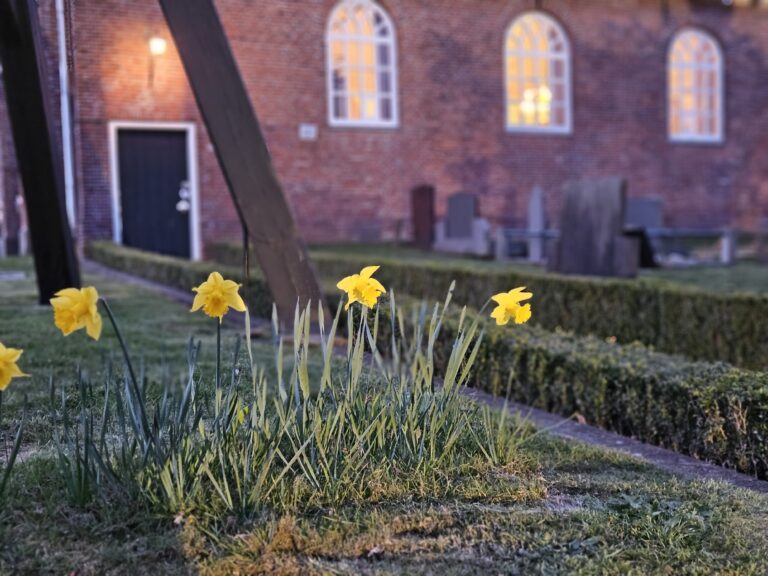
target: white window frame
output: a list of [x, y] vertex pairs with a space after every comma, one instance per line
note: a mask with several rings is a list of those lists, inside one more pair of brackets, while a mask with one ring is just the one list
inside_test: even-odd
[[[326, 88], [328, 124], [333, 127], [390, 128], [399, 128], [398, 58], [396, 30], [393, 22], [388, 13], [376, 2], [372, 0], [342, 0], [336, 4], [327, 21], [325, 39], [326, 63]], [[333, 73], [334, 69], [332, 60], [331, 47], [332, 40], [338, 37], [341, 41], [359, 40], [371, 40], [367, 37], [357, 37], [344, 34], [337, 36], [332, 33], [332, 27], [337, 17], [338, 12], [343, 8], [350, 9], [358, 5], [362, 5], [380, 14], [390, 29], [389, 42], [391, 61], [390, 65], [391, 83], [390, 97], [391, 107], [391, 119], [385, 120], [380, 118], [375, 120], [363, 119], [336, 118], [333, 111], [334, 99]], [[381, 98], [383, 93], [378, 89], [378, 60], [376, 66], [377, 97]]]
[[[549, 14], [541, 11], [527, 11], [514, 18], [507, 28], [504, 37], [502, 52], [502, 56], [504, 71], [504, 120], [506, 131], [512, 133], [542, 134], [557, 135], [570, 135], [573, 131], [573, 96], [572, 73], [572, 53], [570, 39], [560, 22]], [[564, 75], [565, 97], [564, 108], [565, 124], [556, 126], [538, 126], [510, 124], [509, 119], [509, 110], [510, 102], [509, 85], [510, 79], [508, 61], [510, 57], [518, 57], [533, 54], [547, 57], [551, 64], [556, 60], [562, 60], [564, 67]], [[520, 20], [529, 17], [541, 19], [556, 30], [562, 39], [565, 53], [549, 52], [542, 54], [508, 49], [509, 40], [513, 29]]]
[[109, 121], [108, 126], [108, 137], [110, 161], [113, 241], [117, 244], [123, 244], [123, 234], [119, 164], [118, 136], [119, 130], [154, 130], [183, 131], [186, 135], [187, 166], [190, 189], [190, 259], [198, 262], [202, 257], [199, 189], [197, 147], [196, 126], [195, 122], [153, 122], [131, 121]]
[[[666, 65], [667, 96], [666, 103], [668, 140], [672, 143], [715, 144], [722, 144], [725, 140], [725, 59], [723, 49], [718, 39], [705, 30], [695, 27], [685, 27], [675, 33], [668, 47]], [[673, 52], [677, 42], [687, 34], [692, 34], [711, 43], [717, 56], [717, 85], [718, 104], [717, 109], [713, 111], [716, 116], [717, 134], [707, 135], [690, 133], [682, 134], [672, 134], [672, 86], [671, 77]], [[701, 66], [693, 66], [694, 71]]]

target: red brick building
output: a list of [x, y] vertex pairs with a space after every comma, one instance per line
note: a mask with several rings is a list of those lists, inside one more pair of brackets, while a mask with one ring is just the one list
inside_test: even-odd
[[[668, 226], [754, 228], [768, 213], [768, 10], [762, 0], [232, 0], [216, 2], [300, 230], [308, 241], [383, 239], [409, 233], [410, 190], [427, 183], [437, 188], [437, 213], [444, 212], [446, 196], [461, 190], [479, 194], [481, 213], [494, 223], [523, 226], [530, 189], [542, 186], [551, 220], [557, 216], [561, 185], [568, 179], [605, 175], [627, 176], [631, 195], [661, 197]], [[196, 257], [208, 242], [240, 236], [240, 225], [157, 0], [64, 0], [72, 112], [75, 218], [80, 239], [113, 238], [141, 246], [141, 236], [166, 227]], [[2, 100], [0, 95], [0, 143], [6, 211], [18, 188]], [[50, 62], [55, 70], [58, 60], [55, 0], [40, 0], [40, 13], [49, 36]], [[165, 210], [186, 209], [185, 223], [166, 226]], [[11, 234], [16, 221], [6, 215]]]

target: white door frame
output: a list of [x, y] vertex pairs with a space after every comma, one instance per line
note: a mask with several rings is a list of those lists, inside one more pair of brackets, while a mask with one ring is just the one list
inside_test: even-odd
[[192, 122], [109, 121], [108, 125], [111, 183], [113, 242], [123, 244], [119, 164], [118, 143], [118, 130], [157, 130], [182, 131], [186, 132], [187, 154], [187, 166], [190, 189], [190, 254], [192, 260], [200, 260], [202, 256], [200, 226], [198, 170], [196, 139], [196, 124]]

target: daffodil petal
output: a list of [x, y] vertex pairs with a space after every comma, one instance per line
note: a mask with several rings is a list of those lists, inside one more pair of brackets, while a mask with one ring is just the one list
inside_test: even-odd
[[525, 300], [532, 298], [532, 293], [528, 292], [525, 292], [525, 287], [520, 287], [512, 290], [507, 294], [508, 298], [513, 302], [518, 303]]
[[382, 293], [386, 293], [386, 290], [382, 284], [377, 280], [373, 278], [368, 278], [368, 280], [369, 286]]
[[54, 294], [54, 296], [59, 297], [74, 299], [80, 298], [80, 290], [76, 288], [67, 288], [59, 291]]
[[227, 302], [229, 306], [237, 311], [241, 312], [245, 312], [246, 306], [241, 296], [237, 292], [233, 292], [235, 293], [230, 295]]
[[356, 273], [356, 275], [347, 276], [341, 280], [337, 283], [337, 288], [347, 292], [353, 289], [360, 277]]
[[205, 302], [205, 294], [198, 292], [195, 297], [190, 311], [193, 312], [197, 311], [204, 306]]
[[367, 279], [371, 277], [371, 276], [381, 267], [377, 265], [373, 266], [368, 266], [362, 269], [359, 275], [363, 278]]
[[93, 340], [98, 341], [100, 338], [102, 330], [102, 320], [101, 315], [97, 313], [86, 321], [86, 332]]
[[500, 294], [493, 295], [490, 299], [500, 305], [504, 305], [508, 300], [509, 296], [508, 293], [498, 293]]

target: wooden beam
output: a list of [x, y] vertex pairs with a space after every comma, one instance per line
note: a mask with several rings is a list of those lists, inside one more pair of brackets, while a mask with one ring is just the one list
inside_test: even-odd
[[284, 322], [292, 320], [297, 301], [303, 305], [309, 300], [316, 302], [322, 301], [322, 292], [304, 246], [297, 232], [290, 210], [275, 172], [252, 104], [216, 9], [212, 0], [159, 0], [168, 24], [236, 206], [253, 242], [255, 253]]
[[65, 208], [62, 154], [56, 132], [53, 111], [53, 96], [49, 82], [49, 73], [44, 51], [44, 44], [35, 0], [0, 0], [0, 52], [7, 105], [28, 216], [29, 229], [34, 256], [40, 302], [45, 303], [60, 289], [80, 285], [79, 269]]

